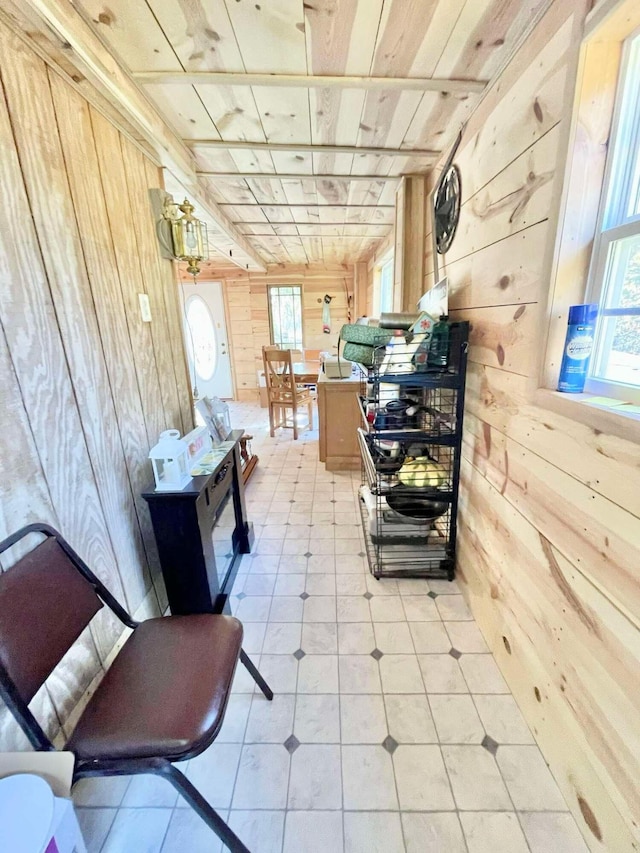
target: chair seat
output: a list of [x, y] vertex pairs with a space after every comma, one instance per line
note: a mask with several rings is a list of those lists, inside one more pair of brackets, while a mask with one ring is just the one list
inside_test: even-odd
[[206, 614], [151, 619], [141, 623], [126, 642], [88, 704], [66, 747], [82, 759], [115, 759], [161, 757], [178, 760], [207, 747], [221, 726], [241, 646], [243, 632], [241, 623], [233, 617]]

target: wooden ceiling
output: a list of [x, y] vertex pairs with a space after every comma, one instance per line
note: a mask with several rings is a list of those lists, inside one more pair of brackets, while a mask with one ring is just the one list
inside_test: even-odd
[[266, 263], [352, 262], [366, 259], [386, 237], [393, 224], [395, 191], [399, 175], [428, 171], [449, 144], [522, 35], [551, 0], [238, 0], [79, 0], [86, 19], [196, 156], [199, 182]]

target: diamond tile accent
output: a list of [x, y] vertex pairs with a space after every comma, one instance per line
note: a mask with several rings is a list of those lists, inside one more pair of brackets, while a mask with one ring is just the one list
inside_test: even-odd
[[300, 745], [300, 741], [292, 733], [285, 741], [283, 745], [288, 750], [289, 754], [293, 754], [297, 750]]
[[388, 735], [382, 743], [383, 748], [392, 755], [399, 745], [392, 736]]
[[494, 756], [495, 756], [498, 749], [499, 745], [493, 738], [486, 734], [481, 743], [484, 748]]
[[[254, 693], [254, 683], [243, 669], [232, 698], [231, 728], [194, 773], [215, 776], [208, 792], [214, 802], [220, 787], [220, 807], [234, 805], [231, 826], [242, 835], [258, 836], [246, 845], [294, 853], [315, 845], [324, 850], [372, 850], [377, 845], [390, 853], [404, 851], [402, 832], [407, 834], [407, 849], [466, 850], [464, 833], [484, 851], [533, 849], [540, 853], [548, 846], [570, 853], [579, 846], [577, 827], [543, 780], [521, 779], [523, 765], [531, 777], [545, 765], [510, 695], [490, 692], [470, 699], [474, 689], [505, 690], [474, 624], [455, 586], [440, 578], [381, 583], [361, 528], [358, 507], [359, 474], [326, 472], [317, 461], [317, 432], [308, 432], [296, 442], [286, 434], [267, 440], [265, 411], [252, 404], [233, 404], [233, 422], [257, 433], [256, 449], [265, 461], [251, 497], [257, 543], [252, 555], [261, 558], [240, 567], [240, 580], [231, 594], [231, 607], [242, 616], [247, 601], [246, 649], [278, 694], [273, 705]], [[163, 817], [169, 845], [177, 839], [186, 853], [198, 847], [198, 825], [176, 811]], [[107, 838], [86, 838], [91, 847], [121, 848], [122, 823], [135, 817], [124, 809]], [[154, 817], [147, 833], [134, 826], [137, 847], [157, 848], [158, 822]], [[143, 803], [135, 790], [124, 799], [125, 808]], [[316, 611], [317, 591], [325, 593], [327, 606]], [[337, 539], [326, 528], [345, 522]], [[268, 605], [274, 592], [279, 593], [273, 614]], [[295, 526], [295, 535], [284, 535], [281, 526]], [[375, 773], [362, 773], [362, 765], [370, 763]], [[349, 511], [338, 522], [337, 506]], [[242, 578], [254, 585], [247, 596]], [[523, 814], [521, 830], [515, 812]], [[288, 501], [291, 517], [282, 510]], [[333, 621], [315, 621], [325, 615]]]

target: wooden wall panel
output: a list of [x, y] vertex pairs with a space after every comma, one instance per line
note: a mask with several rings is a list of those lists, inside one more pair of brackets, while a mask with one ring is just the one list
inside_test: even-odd
[[[164, 301], [169, 337], [170, 349], [174, 370], [179, 411], [181, 416], [183, 432], [187, 433], [194, 427], [193, 404], [185, 344], [182, 307], [177, 280], [177, 271], [174, 263], [164, 263], [159, 257], [159, 279]], [[146, 175], [147, 188], [159, 188], [163, 187], [162, 171], [147, 159], [143, 157]]]
[[[529, 524], [466, 459], [461, 469], [464, 494], [461, 506], [460, 557], [462, 577], [475, 614], [504, 674], [543, 751], [583, 829], [590, 848], [601, 852], [637, 850], [630, 827], [629, 804], [637, 805], [637, 700], [638, 656], [637, 631], [579, 571], [558, 553], [533, 525]], [[562, 649], [571, 648], [571, 655], [563, 659]], [[621, 791], [628, 791], [626, 806]]]
[[112, 237], [117, 274], [120, 282], [126, 321], [132, 348], [135, 355], [133, 363], [135, 369], [149, 447], [155, 444], [160, 432], [167, 428], [160, 387], [160, 377], [156, 362], [151, 333], [151, 324], [142, 321], [139, 308], [138, 293], [145, 293], [142, 281], [141, 260], [138, 255], [133, 210], [127, 202], [128, 192], [123, 160], [120, 154], [120, 134], [110, 123], [95, 110], [90, 109], [93, 132], [110, 232]]
[[150, 301], [152, 320], [150, 326], [162, 397], [167, 428], [176, 428], [184, 432], [176, 382], [176, 374], [171, 351], [169, 329], [164, 298], [157, 240], [150, 205], [144, 155], [128, 140], [121, 136], [121, 147], [131, 208], [139, 213], [134, 223], [134, 229], [141, 268], [141, 279]]
[[[2, 464], [3, 479], [12, 484], [12, 501], [0, 500], [0, 538], [3, 538], [24, 524], [40, 520], [57, 526], [58, 521], [52, 503], [44, 473], [32, 433], [15, 371], [12, 362], [3, 330], [0, 336], [0, 375], [2, 379], [0, 386], [0, 429], [3, 436], [11, 436], [12, 452], [4, 454]], [[30, 749], [27, 739], [19, 730], [4, 703], [0, 699], [0, 741], [4, 751]], [[31, 708], [49, 736], [54, 737], [59, 730], [60, 722], [46, 684], [34, 699]], [[23, 548], [17, 546], [2, 555], [0, 568], [6, 568], [33, 545], [32, 541]], [[9, 254], [0, 252], [0, 281], [6, 282], [12, 270], [8, 265]], [[0, 187], [5, 188], [5, 172], [0, 168]], [[0, 130], [4, 150], [5, 137]]]
[[[593, 851], [628, 851], [640, 849], [640, 803], [637, 786], [640, 764], [637, 685], [640, 669], [640, 447], [603, 430], [594, 429], [533, 404], [543, 330], [547, 322], [547, 302], [581, 34], [589, 3], [553, 4], [469, 120], [456, 160], [462, 171], [463, 201], [459, 230], [448, 255], [440, 260], [442, 272], [449, 277], [451, 314], [472, 324], [460, 503], [458, 568], [463, 591]], [[597, 152], [600, 164], [607, 132], [601, 117], [607, 89], [600, 77], [594, 88], [595, 119], [580, 126], [581, 150]], [[433, 283], [430, 237], [426, 239], [425, 289]], [[607, 63], [606, 80], [614, 78]]]
[[[0, 188], [4, 202], [0, 216], [0, 368], [2, 375], [3, 474], [0, 498], [0, 537], [37, 518], [57, 526], [110, 589], [131, 610], [153, 615], [162, 612], [150, 585], [157, 558], [145, 508], [138, 495], [152, 477], [147, 451], [167, 423], [162, 396], [164, 387], [171, 420], [182, 426], [181, 402], [189, 398], [183, 366], [174, 363], [182, 347], [179, 322], [171, 322], [168, 308], [177, 293], [171, 263], [160, 259], [147, 194], [151, 175], [148, 162], [137, 150], [136, 195], [129, 196], [122, 163], [121, 135], [21, 41], [0, 25], [0, 48], [4, 59], [0, 73]], [[36, 698], [34, 706], [52, 737], [66, 722], [91, 682], [101, 673], [122, 630], [122, 625], [103, 609], [70, 650]], [[142, 332], [137, 293], [143, 290], [135, 242], [137, 232], [145, 242], [143, 260], [153, 285], [166, 361], [166, 372], [158, 373], [149, 327]], [[0, 749], [24, 744], [4, 708], [0, 712]], [[6, 570], [17, 556], [15, 548], [1, 562]], [[157, 592], [163, 604], [167, 602], [160, 584]]]
[[[463, 317], [470, 321], [470, 347], [468, 357], [472, 362], [496, 367], [527, 376], [535, 359], [534, 354], [539, 339], [539, 329], [537, 304], [520, 304], [491, 307], [480, 307], [466, 310]], [[452, 319], [463, 318], [460, 311], [451, 311]]]
[[[118, 572], [112, 543], [95, 478], [88, 437], [78, 405], [81, 399], [86, 405], [87, 425], [98, 422], [100, 406], [92, 394], [91, 383], [104, 377], [93, 375], [94, 359], [81, 366], [77, 391], [70, 378], [74, 344], [71, 323], [76, 320], [81, 337], [77, 345], [91, 351], [83, 319], [72, 303], [82, 298], [69, 270], [75, 261], [75, 272], [81, 281], [86, 281], [75, 230], [57, 136], [40, 124], [43, 114], [54, 121], [45, 66], [19, 40], [0, 29], [0, 48], [14, 59], [2, 67], [2, 78], [8, 109], [4, 119], [7, 130], [11, 126], [16, 136], [16, 149], [8, 131], [5, 159], [15, 160], [6, 182], [16, 203], [9, 204], [6, 211], [27, 210], [34, 204], [33, 232], [28, 221], [21, 220], [19, 232], [14, 230], [18, 222], [10, 220], [5, 231], [8, 246], [4, 248], [10, 255], [15, 252], [14, 273], [6, 284], [6, 291], [21, 291], [5, 302], [3, 324], [40, 454], [47, 454], [44, 469], [52, 472], [51, 490], [59, 520], [83, 557], [92, 555], [96, 573], [123, 598], [123, 588]], [[105, 657], [118, 636], [115, 622], [102, 616], [96, 631], [99, 648]], [[67, 350], [58, 323], [56, 297], [69, 301]], [[67, 207], [70, 220], [62, 225], [63, 234], [57, 235], [54, 223], [61, 224], [54, 206], [59, 202]], [[26, 257], [34, 271], [28, 288], [23, 280]], [[59, 158], [55, 172], [49, 157], [50, 151]], [[52, 222], [45, 219], [46, 205], [51, 210]], [[31, 124], [21, 124], [21, 112]], [[70, 257], [69, 267], [65, 266], [67, 253]], [[102, 437], [98, 431], [95, 437], [99, 443]]]
[[[148, 477], [147, 467], [140, 458], [140, 448], [146, 446], [146, 437], [133, 366], [133, 355], [126, 327], [118, 278], [113, 273], [115, 265], [92, 130], [88, 104], [56, 75], [51, 72], [50, 83], [70, 193], [86, 268], [88, 288], [83, 288], [94, 304], [97, 328], [93, 330], [94, 335], [99, 335], [105, 360], [106, 380], [113, 403], [116, 427], [105, 441], [110, 453], [120, 443], [118, 464], [120, 476], [115, 489], [121, 497], [121, 508], [118, 516], [125, 525], [121, 535], [130, 530], [129, 538], [137, 550], [133, 564], [141, 569], [129, 576], [137, 582], [136, 588], [127, 591], [128, 606], [133, 610], [137, 609], [148, 591], [150, 581], [146, 554], [139, 530], [141, 514], [146, 520], [144, 503], [139, 495]], [[98, 391], [106, 394], [105, 386]], [[123, 565], [127, 554], [122, 554]]]

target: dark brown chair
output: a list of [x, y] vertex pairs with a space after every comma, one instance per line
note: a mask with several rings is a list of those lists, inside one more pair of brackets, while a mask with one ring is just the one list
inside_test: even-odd
[[45, 539], [0, 576], [0, 694], [36, 751], [55, 748], [27, 706], [73, 643], [105, 603], [132, 632], [93, 695], [65, 747], [76, 756], [74, 782], [85, 777], [152, 773], [165, 777], [234, 853], [250, 853], [246, 847], [193, 785], [172, 763], [200, 755], [214, 740], [221, 728], [238, 659], [244, 664], [268, 700], [274, 695], [242, 649], [243, 625], [234, 617], [211, 614], [154, 618], [137, 624], [55, 529], [43, 524], [30, 524], [0, 543], [0, 555], [30, 532], [44, 534]]

